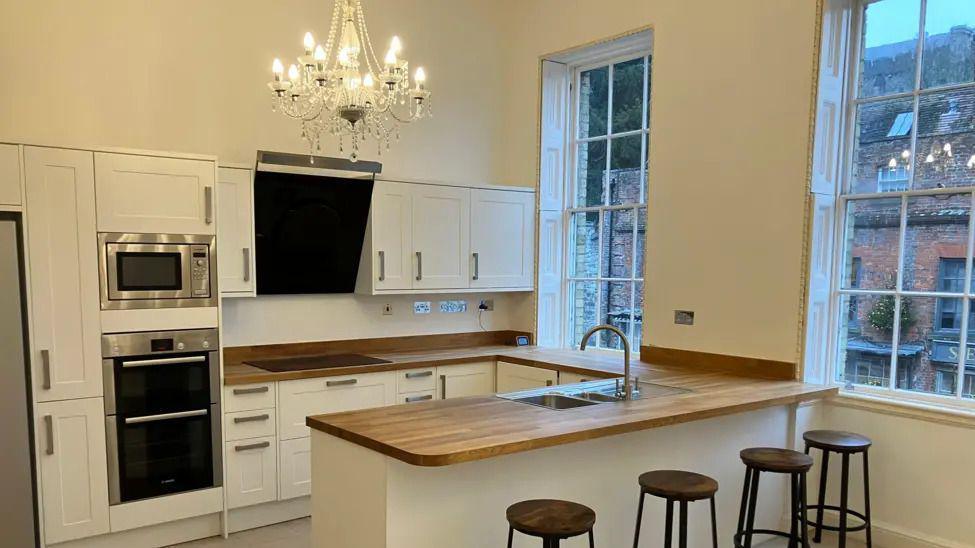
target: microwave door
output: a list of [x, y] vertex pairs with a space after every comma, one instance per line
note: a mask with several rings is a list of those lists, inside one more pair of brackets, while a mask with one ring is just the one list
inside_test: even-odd
[[192, 262], [190, 246], [167, 244], [125, 243], [107, 243], [106, 248], [106, 260], [109, 300], [144, 300], [189, 298], [192, 291], [190, 286]]

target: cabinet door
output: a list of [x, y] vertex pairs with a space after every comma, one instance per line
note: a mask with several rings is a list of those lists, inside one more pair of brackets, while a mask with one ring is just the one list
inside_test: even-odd
[[378, 290], [411, 289], [413, 284], [412, 235], [413, 226], [412, 217], [412, 189], [414, 185], [386, 182], [375, 182], [370, 220], [372, 233], [372, 260], [365, 264], [373, 264], [372, 279], [374, 288]]
[[280, 441], [279, 490], [279, 501], [302, 496], [311, 495], [311, 437]]
[[498, 361], [497, 366], [497, 392], [502, 393], [557, 385], [559, 376], [557, 371]]
[[102, 534], [109, 532], [109, 511], [104, 409], [101, 397], [43, 403], [39, 403], [36, 440], [40, 466], [41, 499], [43, 506], [43, 524], [46, 543], [51, 544]]
[[470, 288], [530, 288], [532, 283], [534, 256], [534, 220], [535, 200], [534, 193], [511, 191], [471, 189], [471, 231], [470, 235], [472, 267]]
[[102, 394], [97, 247], [95, 221], [95, 193], [92, 152], [28, 147], [25, 151], [27, 203], [27, 235], [29, 252], [32, 313], [32, 331], [34, 354], [32, 358], [35, 392], [39, 401], [47, 401], [98, 396]]
[[185, 234], [214, 234], [214, 163], [210, 161], [141, 156], [125, 154], [97, 153], [95, 157], [96, 183], [98, 195], [98, 231], [103, 232], [119, 232]]
[[219, 290], [223, 296], [253, 296], [255, 292], [254, 238], [253, 209], [253, 172], [247, 169], [221, 168], [218, 170], [217, 193], [217, 204], [219, 223], [217, 231], [217, 249], [219, 280]]
[[388, 373], [373, 373], [361, 375], [341, 376], [278, 382], [279, 402], [278, 415], [279, 419], [278, 436], [283, 440], [310, 436], [305, 419], [312, 415], [355, 410], [389, 405], [393, 403], [395, 396], [395, 378]]
[[228, 508], [235, 508], [273, 501], [277, 499], [277, 449], [274, 437], [264, 437], [226, 443], [227, 472], [226, 491]]
[[20, 175], [20, 160], [19, 149], [17, 145], [4, 144], [0, 144], [0, 205], [22, 205]]
[[487, 395], [495, 393], [495, 362], [477, 362], [469, 364], [442, 366], [437, 368], [439, 382], [437, 392], [440, 399], [480, 395]]
[[413, 185], [413, 230], [414, 272], [413, 289], [449, 289], [469, 287], [470, 257], [470, 189], [430, 185]]

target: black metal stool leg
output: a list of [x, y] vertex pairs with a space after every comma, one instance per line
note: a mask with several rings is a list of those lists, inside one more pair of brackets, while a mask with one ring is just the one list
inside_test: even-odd
[[807, 472], [802, 472], [800, 478], [800, 518], [799, 525], [801, 528], [801, 538], [802, 548], [809, 548], [808, 535], [808, 529], [806, 521], [807, 507]]
[[792, 548], [796, 547], [796, 540], [798, 536], [798, 522], [797, 524], [799, 510], [798, 499], [799, 495], [798, 482], [798, 474], [792, 473], [790, 477], [790, 536], [788, 546]]
[[828, 475], [829, 451], [823, 450], [822, 453], [823, 457], [820, 477], [818, 499], [818, 505], [816, 519], [816, 528], [813, 541], [817, 543], [821, 543], [822, 534], [823, 518], [827, 483]]
[[837, 543], [839, 548], [846, 548], [848, 497], [849, 463], [849, 453], [843, 453], [842, 458], [841, 498], [840, 507], [839, 542]]
[[713, 495], [710, 499], [711, 525], [712, 529], [712, 538], [713, 548], [718, 548], [717, 524], [716, 515], [716, 507], [715, 498]]
[[751, 548], [754, 526], [756, 508], [757, 504], [758, 491], [760, 475], [760, 471], [756, 469], [752, 471], [752, 482], [750, 492], [748, 514], [746, 526], [747, 534], [747, 539], [744, 545], [747, 548]]
[[638, 510], [634, 535], [633, 548], [638, 548], [639, 542], [639, 537], [641, 528], [641, 524], [643, 511], [644, 501], [646, 494], [641, 488], [640, 498], [638, 506]]
[[863, 453], [863, 467], [864, 489], [864, 494], [865, 510], [864, 514], [866, 518], [866, 544], [867, 548], [872, 548], [872, 527], [870, 505], [869, 469], [868, 458], [868, 452], [866, 449]]
[[666, 511], [665, 548], [671, 548], [672, 544], [673, 522], [674, 502], [668, 498], [667, 503]]
[[738, 523], [736, 533], [741, 534], [744, 530], [744, 526], [746, 517], [748, 502], [748, 497], [750, 486], [752, 469], [746, 466], [746, 470], [741, 500]]
[[595, 547], [594, 542], [594, 533], [593, 529], [590, 529], [588, 533], [589, 540], [589, 544], [590, 548], [594, 548]]
[[507, 544], [507, 548], [512, 548], [513, 540], [513, 527], [509, 527], [508, 540]]
[[679, 548], [687, 548], [688, 522], [688, 502], [683, 500], [680, 503], [680, 521], [679, 544]]

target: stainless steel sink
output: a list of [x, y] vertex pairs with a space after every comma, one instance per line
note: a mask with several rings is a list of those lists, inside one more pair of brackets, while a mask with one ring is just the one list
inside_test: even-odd
[[621, 397], [611, 394], [600, 392], [582, 392], [577, 395], [578, 397], [595, 402], [604, 403], [622, 401]]
[[544, 407], [557, 410], [568, 409], [593, 405], [596, 405], [601, 402], [586, 400], [555, 393], [530, 395], [510, 399], [519, 402]]
[[[591, 381], [556, 387], [548, 387], [501, 394], [497, 394], [499, 398], [556, 410], [570, 409], [608, 403], [624, 402], [619, 378], [607, 380]], [[633, 400], [653, 397], [662, 397], [690, 392], [691, 390], [635, 380], [633, 384]]]

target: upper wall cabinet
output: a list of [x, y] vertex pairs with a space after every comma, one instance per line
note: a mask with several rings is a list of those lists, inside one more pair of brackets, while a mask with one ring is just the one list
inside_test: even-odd
[[214, 162], [206, 160], [183, 159], [110, 153], [95, 153], [95, 177], [98, 196], [98, 231], [176, 234], [215, 234], [214, 209]]
[[469, 287], [470, 258], [470, 189], [465, 188], [429, 185], [415, 185], [413, 195], [413, 246], [416, 264], [413, 288], [418, 289], [449, 289]]
[[[371, 208], [371, 218], [377, 220], [370, 223], [371, 229], [373, 259], [372, 263], [374, 286], [376, 290], [407, 290], [412, 288], [413, 278], [413, 246], [412, 242], [413, 230], [413, 185], [380, 181], [375, 183]], [[361, 264], [360, 270], [367, 265]]]
[[530, 287], [533, 274], [534, 210], [534, 193], [473, 189], [471, 193], [471, 243], [470, 247], [473, 271], [471, 277], [470, 288]]
[[19, 152], [18, 145], [0, 144], [0, 205], [18, 206], [22, 204], [20, 175]]
[[30, 273], [30, 297], [32, 306], [33, 384], [39, 401], [47, 401], [102, 396], [97, 248], [95, 221], [95, 194], [93, 154], [86, 151], [25, 147], [27, 231]]
[[217, 192], [217, 204], [219, 223], [217, 232], [218, 266], [220, 292], [224, 297], [255, 296], [254, 232], [253, 215], [253, 170], [222, 167], [218, 169]]

